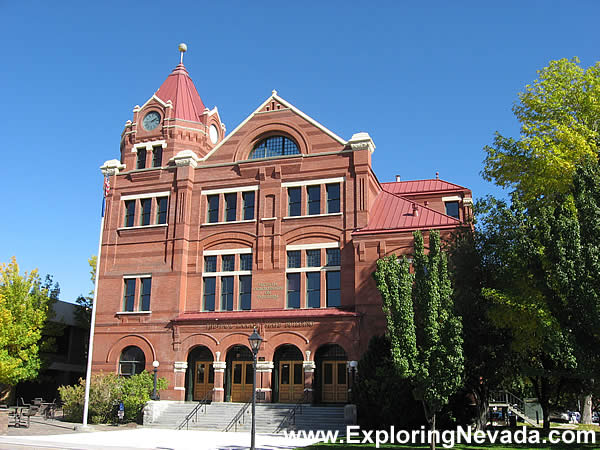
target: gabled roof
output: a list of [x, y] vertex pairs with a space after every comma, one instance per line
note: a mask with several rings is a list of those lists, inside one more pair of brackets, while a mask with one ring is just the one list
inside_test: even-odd
[[[428, 229], [450, 227], [454, 227], [461, 224], [459, 220], [441, 213], [412, 201], [401, 196], [387, 191], [385, 185], [384, 190], [379, 193], [371, 210], [369, 222], [366, 226], [352, 234], [356, 235], [400, 231], [423, 229]], [[417, 207], [418, 215], [414, 215], [414, 206]], [[388, 184], [400, 184], [398, 183], [384, 183], [384, 185]]]
[[381, 183], [383, 189], [391, 193], [403, 195], [408, 194], [415, 194], [431, 192], [462, 190], [467, 189], [462, 186], [438, 179], [427, 179], [423, 180], [417, 180], [394, 182]]
[[173, 106], [173, 117], [179, 119], [200, 122], [203, 114], [206, 109], [197, 91], [195, 86], [183, 64], [179, 64], [167, 78], [154, 95], [165, 103], [170, 100]]

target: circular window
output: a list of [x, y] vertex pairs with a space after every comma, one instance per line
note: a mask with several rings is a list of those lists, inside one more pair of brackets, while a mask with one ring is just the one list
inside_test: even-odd
[[216, 144], [219, 138], [219, 135], [217, 127], [213, 124], [212, 124], [209, 129], [209, 136], [212, 143], [212, 144]]

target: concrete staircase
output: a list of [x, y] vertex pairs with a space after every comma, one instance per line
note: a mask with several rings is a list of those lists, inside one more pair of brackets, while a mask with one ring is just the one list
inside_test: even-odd
[[[295, 405], [275, 403], [271, 404], [260, 403], [256, 405], [256, 433], [273, 433], [280, 432], [284, 429], [289, 430], [338, 430], [341, 434], [345, 434], [344, 411], [344, 405], [303, 405], [296, 410], [295, 419], [291, 424], [285, 423], [283, 429], [281, 426], [282, 422]], [[215, 402], [204, 407], [193, 417], [183, 429], [223, 431], [244, 405], [243, 403]], [[196, 406], [196, 402], [169, 402], [168, 406], [152, 424], [143, 424], [149, 427], [175, 429]], [[251, 405], [246, 411], [236, 427], [232, 427], [230, 431], [250, 431], [251, 425]]]

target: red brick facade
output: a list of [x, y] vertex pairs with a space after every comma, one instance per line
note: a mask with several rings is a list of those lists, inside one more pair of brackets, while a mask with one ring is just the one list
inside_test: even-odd
[[[376, 260], [386, 254], [411, 252], [413, 230], [436, 228], [449, 231], [463, 225], [470, 212], [471, 192], [466, 188], [439, 180], [416, 182], [379, 183], [370, 165], [375, 146], [367, 133], [358, 133], [347, 142], [274, 94], [227, 137], [216, 109], [198, 111], [203, 105], [183, 65], [179, 65], [147, 104], [134, 109], [133, 122], [128, 121], [122, 136], [120, 160], [107, 161], [102, 169], [110, 178], [101, 251], [93, 363], [93, 371], [120, 371], [151, 370], [154, 359], [160, 362], [158, 373], [169, 380], [169, 389], [161, 394], [163, 399], [190, 400], [212, 390], [214, 401], [242, 401], [249, 397], [246, 381], [247, 351], [248, 337], [254, 326], [265, 340], [259, 352], [257, 387], [267, 401], [296, 401], [305, 391], [308, 400], [346, 402], [354, 364], [365, 350], [371, 335], [384, 333], [385, 324], [380, 298], [372, 278]], [[134, 363], [123, 351], [133, 346], [143, 351], [142, 365]], [[266, 149], [262, 158], [251, 158], [252, 151], [268, 138], [275, 149]], [[459, 220], [445, 215], [449, 202], [457, 209]], [[282, 142], [292, 143], [282, 156], [274, 156]]]

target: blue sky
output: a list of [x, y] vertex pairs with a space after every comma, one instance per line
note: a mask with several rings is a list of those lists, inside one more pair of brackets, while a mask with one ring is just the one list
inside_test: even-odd
[[91, 289], [86, 258], [97, 252], [102, 182], [99, 166], [106, 160], [119, 157], [120, 134], [135, 105], [147, 101], [179, 61], [178, 42], [188, 43], [185, 63], [207, 108], [218, 106], [222, 119], [230, 132], [277, 88], [278, 94], [346, 140], [359, 131], [369, 132], [377, 147], [372, 159], [379, 181], [392, 181], [397, 173], [404, 179], [432, 178], [438, 170], [441, 178], [472, 188], [475, 197], [501, 192], [480, 178], [485, 145], [491, 143], [495, 130], [507, 135], [518, 135], [518, 125], [510, 110], [518, 94], [550, 60], [578, 56], [586, 68], [600, 59], [597, 22], [600, 6], [598, 1], [472, 1], [388, 2], [384, 1], [224, 2], [37, 2], [0, 0], [1, 96], [0, 121], [2, 125], [3, 159], [0, 169], [3, 188], [0, 228], [0, 263], [15, 255], [23, 271], [38, 268], [42, 274], [49, 273], [61, 284], [61, 300], [70, 301]]

